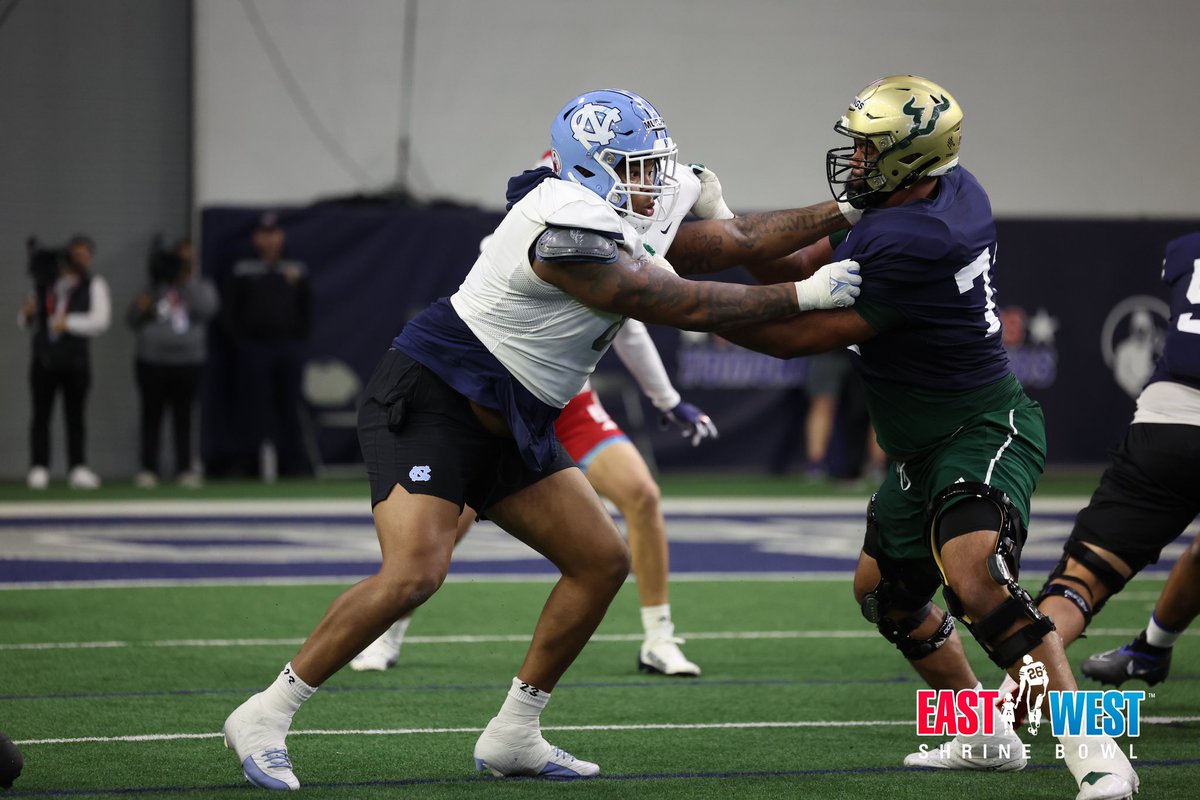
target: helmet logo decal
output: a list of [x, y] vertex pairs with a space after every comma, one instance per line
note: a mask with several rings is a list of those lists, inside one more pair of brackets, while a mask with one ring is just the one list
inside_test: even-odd
[[622, 119], [618, 108], [589, 103], [575, 112], [571, 119], [572, 136], [586, 148], [607, 145], [616, 135], [613, 126]]
[[924, 115], [925, 107], [915, 107], [916, 99], [915, 95], [903, 106], [902, 113], [913, 118], [913, 123], [907, 138], [909, 140], [917, 136], [927, 135], [932, 133], [941, 114], [950, 108], [950, 103], [949, 99], [944, 98], [933, 106], [929, 120], [922, 129], [921, 124]]

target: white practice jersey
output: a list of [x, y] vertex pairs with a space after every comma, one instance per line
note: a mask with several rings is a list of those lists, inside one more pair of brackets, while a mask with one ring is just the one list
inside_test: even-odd
[[486, 240], [479, 257], [450, 302], [461, 319], [506, 369], [541, 402], [563, 408], [582, 388], [624, 321], [622, 316], [591, 308], [534, 274], [528, 250], [547, 227], [576, 227], [622, 236], [621, 248], [631, 255], [640, 255], [651, 248], [661, 266], [667, 266], [663, 258], [681, 222], [699, 195], [699, 182], [687, 167], [679, 167], [680, 192], [669, 219], [655, 224], [643, 238], [613, 207], [586, 188], [566, 180], [546, 179], [513, 206], [493, 235]]
[[[634, 377], [642, 391], [659, 410], [667, 410], [675, 406], [680, 399], [667, 374], [660, 357], [644, 325], [632, 320], [620, 330], [613, 344], [614, 349], [624, 365]], [[690, 168], [679, 164], [676, 175], [679, 185], [676, 201], [668, 218], [663, 222], [655, 223], [643, 237], [643, 241], [659, 256], [664, 258], [678, 232], [680, 225], [700, 196], [701, 184]], [[669, 266], [664, 260], [660, 265]]]

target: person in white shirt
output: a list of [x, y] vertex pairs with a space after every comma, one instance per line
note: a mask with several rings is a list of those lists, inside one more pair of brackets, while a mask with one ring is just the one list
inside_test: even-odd
[[31, 453], [27, 484], [33, 490], [47, 489], [49, 481], [51, 415], [56, 396], [62, 392], [67, 445], [68, 486], [75, 489], [90, 490], [100, 487], [100, 479], [86, 464], [85, 402], [91, 383], [90, 340], [106, 331], [111, 322], [111, 304], [108, 286], [103, 277], [90, 273], [96, 246], [90, 237], [80, 234], [71, 238], [63, 255], [58, 256], [58, 271], [38, 281], [18, 313], [18, 325], [31, 333], [30, 383], [33, 409], [30, 435]]

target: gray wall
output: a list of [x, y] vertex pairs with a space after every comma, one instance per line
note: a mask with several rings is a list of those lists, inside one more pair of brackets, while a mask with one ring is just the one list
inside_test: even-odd
[[[26, 0], [15, 7], [0, 30], [0, 268], [0, 319], [8, 334], [0, 337], [0, 359], [6, 375], [0, 394], [0, 476], [22, 477], [28, 466], [28, 341], [15, 325], [16, 312], [29, 287], [25, 274], [25, 238], [34, 233], [47, 243], [62, 243], [75, 231], [86, 231], [98, 242], [94, 269], [108, 279], [114, 300], [114, 327], [93, 345], [93, 390], [89, 411], [89, 460], [102, 476], [131, 475], [136, 461], [136, 396], [132, 376], [133, 339], [122, 319], [126, 305], [142, 284], [147, 247], [155, 232], [175, 237], [186, 233], [190, 214], [190, 3], [186, 0]], [[52, 463], [57, 474], [64, 470], [65, 446], [60, 405], [54, 421]]]
[[1195, 0], [521, 0], [418, 0], [411, 73], [405, 69], [405, 3], [400, 0], [201, 0], [197, 15], [197, 188], [200, 201], [277, 201], [376, 189], [396, 180], [398, 140], [411, 136], [410, 186], [421, 198], [449, 197], [499, 208], [507, 176], [534, 161], [546, 147], [552, 114], [579, 91], [614, 85], [639, 91], [658, 106], [685, 159], [706, 162], [718, 172], [734, 210], [786, 207], [825, 198], [824, 152], [840, 142], [831, 129], [858, 89], [884, 75], [911, 71], [944, 84], [965, 108], [963, 161], [986, 185], [999, 215], [1195, 217], [1200, 166], [1185, 142], [1200, 125], [1195, 81], [1200, 72], [1200, 3]]

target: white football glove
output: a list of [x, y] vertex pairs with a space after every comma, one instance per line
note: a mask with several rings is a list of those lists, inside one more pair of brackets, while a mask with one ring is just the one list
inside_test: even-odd
[[840, 211], [844, 217], [851, 226], [855, 225], [862, 217], [863, 211], [854, 207], [846, 201], [839, 201], [838, 206]]
[[735, 216], [726, 203], [723, 197], [721, 184], [715, 173], [702, 164], [694, 163], [688, 165], [699, 180], [701, 185], [700, 196], [691, 208], [691, 212], [702, 219], [729, 219]]
[[828, 264], [822, 267], [812, 276], [802, 281], [795, 282], [796, 292], [799, 305], [801, 311], [841, 308], [853, 305], [861, 290], [862, 277], [859, 273], [859, 264], [851, 259]]

